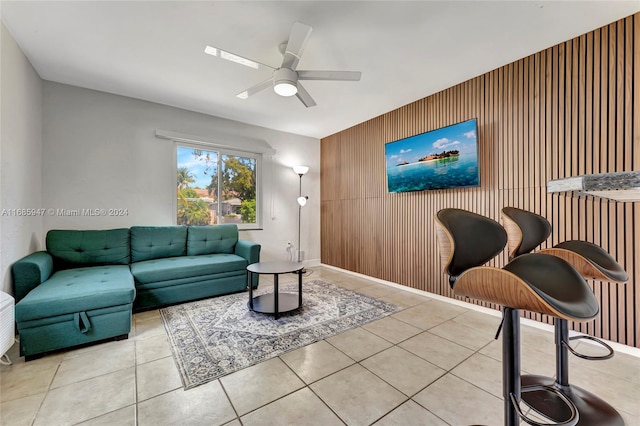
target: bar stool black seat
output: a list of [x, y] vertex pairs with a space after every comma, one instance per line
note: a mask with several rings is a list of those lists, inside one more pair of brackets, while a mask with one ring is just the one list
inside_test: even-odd
[[502, 268], [481, 266], [501, 252], [507, 242], [507, 234], [500, 224], [488, 218], [461, 209], [444, 209], [435, 214], [439, 250], [444, 272], [448, 274], [455, 294], [503, 306], [504, 326], [502, 341], [503, 373], [504, 425], [517, 426], [521, 419], [532, 425], [543, 424], [525, 417], [520, 407], [522, 396], [531, 392], [544, 390], [563, 402], [563, 412], [569, 413], [563, 419], [554, 419], [557, 425], [575, 425], [579, 420], [579, 414], [574, 404], [554, 387], [544, 385], [522, 386], [520, 371], [520, 317], [519, 310], [523, 309], [573, 321], [586, 321], [595, 317], [599, 310], [597, 300], [583, 278], [569, 263], [555, 256], [543, 254], [528, 254], [520, 256]]
[[[569, 337], [568, 322], [565, 318], [554, 319], [556, 354], [556, 378], [533, 375], [522, 376], [522, 385], [542, 385], [556, 387], [577, 406], [580, 416], [579, 425], [603, 425], [620, 426], [625, 424], [621, 416], [612, 406], [590, 392], [569, 383], [569, 367], [568, 356], [569, 352], [581, 358], [591, 360], [603, 360], [613, 357], [613, 349], [603, 341], [591, 336], [579, 336]], [[627, 273], [610, 254], [597, 245], [584, 241], [570, 240], [536, 252], [555, 256], [564, 260], [570, 264], [585, 278], [622, 283], [628, 280]], [[528, 211], [512, 207], [504, 207], [501, 213], [503, 223], [508, 235], [509, 255], [511, 259], [516, 258], [532, 251], [549, 237], [552, 225], [544, 217]], [[564, 404], [545, 391], [527, 393], [522, 398], [537, 411], [552, 419], [564, 418], [567, 414]], [[578, 339], [587, 339], [600, 344], [608, 351], [603, 356], [590, 356], [579, 353], [570, 346], [569, 341]]]

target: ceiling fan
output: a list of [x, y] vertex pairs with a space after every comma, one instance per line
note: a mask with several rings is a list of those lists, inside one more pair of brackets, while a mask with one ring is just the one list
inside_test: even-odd
[[271, 86], [278, 95], [286, 97], [296, 95], [301, 102], [308, 108], [317, 104], [299, 81], [304, 80], [345, 81], [359, 81], [362, 73], [358, 71], [329, 71], [307, 70], [296, 70], [313, 27], [297, 22], [292, 27], [288, 41], [283, 43], [279, 47], [284, 57], [279, 69], [211, 46], [206, 46], [205, 53], [247, 66], [256, 69], [267, 69], [272, 71], [272, 77], [247, 89], [235, 96], [241, 99], [245, 99]]

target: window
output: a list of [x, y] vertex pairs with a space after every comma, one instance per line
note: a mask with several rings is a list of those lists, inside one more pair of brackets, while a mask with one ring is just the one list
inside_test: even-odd
[[223, 223], [236, 223], [240, 229], [254, 229], [260, 227], [259, 178], [258, 180], [261, 154], [239, 152], [217, 149], [206, 149], [202, 146], [177, 145], [177, 225], [213, 225]]

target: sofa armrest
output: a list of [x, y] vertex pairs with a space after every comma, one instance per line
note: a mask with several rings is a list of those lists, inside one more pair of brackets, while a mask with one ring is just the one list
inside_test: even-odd
[[243, 240], [238, 240], [235, 247], [235, 254], [244, 258], [248, 261], [249, 264], [258, 263], [260, 260], [260, 255], [261, 245], [257, 243]]
[[[238, 240], [235, 247], [235, 254], [242, 257], [248, 261], [248, 264], [258, 263], [260, 260], [260, 255], [261, 245], [257, 243], [243, 240]], [[254, 274], [252, 281], [253, 288], [257, 288], [259, 279], [258, 274]]]
[[14, 296], [16, 300], [16, 303], [26, 296], [30, 291], [48, 279], [51, 275], [53, 271], [53, 258], [47, 251], [38, 251], [24, 257], [16, 262], [12, 265], [13, 285]]

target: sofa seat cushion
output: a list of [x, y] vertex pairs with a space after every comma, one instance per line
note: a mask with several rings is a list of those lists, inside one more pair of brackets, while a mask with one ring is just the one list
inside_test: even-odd
[[247, 260], [234, 254], [209, 254], [211, 255], [189, 256], [184, 256], [150, 260], [146, 261], [133, 263], [130, 270], [138, 283], [150, 283], [202, 276], [237, 271], [244, 271], [248, 264]]
[[55, 273], [46, 281], [35, 288], [15, 306], [16, 321], [27, 321], [67, 314], [82, 312], [119, 305], [131, 304], [135, 296], [134, 280], [127, 265], [108, 265], [64, 270]]

